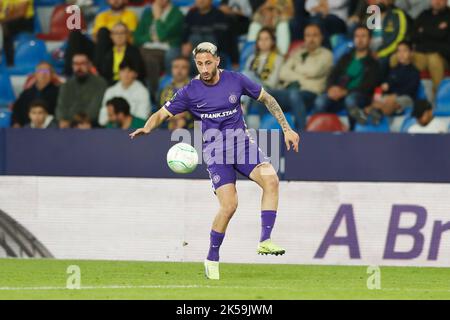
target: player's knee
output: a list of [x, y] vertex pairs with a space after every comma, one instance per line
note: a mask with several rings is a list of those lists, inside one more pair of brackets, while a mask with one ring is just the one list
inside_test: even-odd
[[229, 218], [231, 218], [234, 214], [237, 209], [238, 204], [237, 199], [234, 199], [227, 202], [227, 203], [222, 205], [221, 208], [222, 213]]
[[267, 191], [271, 191], [273, 192], [278, 191], [279, 183], [279, 179], [277, 175], [269, 175], [264, 178], [264, 189]]

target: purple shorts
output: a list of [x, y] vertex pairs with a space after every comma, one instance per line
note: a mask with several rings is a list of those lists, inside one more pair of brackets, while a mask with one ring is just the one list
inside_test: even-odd
[[[231, 183], [235, 185], [237, 176], [236, 172], [240, 173], [248, 178], [253, 169], [262, 163], [269, 162], [269, 158], [264, 154], [255, 141], [248, 137], [243, 143], [236, 143], [231, 147], [213, 150], [207, 147], [203, 149], [203, 154], [207, 167], [214, 191], [218, 189], [220, 186]], [[216, 155], [221, 155], [221, 157], [216, 157]]]

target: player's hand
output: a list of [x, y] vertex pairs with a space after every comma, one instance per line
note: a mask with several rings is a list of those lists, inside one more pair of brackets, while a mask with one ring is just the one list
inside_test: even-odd
[[295, 152], [298, 152], [298, 148], [300, 139], [300, 137], [294, 130], [290, 129], [287, 131], [286, 131], [284, 135], [285, 139], [286, 146], [288, 151], [290, 150], [292, 144], [292, 146]]
[[131, 139], [132, 139], [138, 136], [145, 135], [150, 133], [150, 129], [148, 129], [144, 127], [145, 128], [141, 128], [136, 130], [129, 135]]

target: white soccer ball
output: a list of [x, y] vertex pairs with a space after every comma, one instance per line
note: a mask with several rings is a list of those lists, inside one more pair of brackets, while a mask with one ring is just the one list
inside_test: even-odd
[[186, 143], [177, 143], [168, 150], [167, 157], [167, 163], [170, 169], [176, 173], [184, 174], [193, 172], [198, 164], [198, 155], [196, 149], [190, 145]]

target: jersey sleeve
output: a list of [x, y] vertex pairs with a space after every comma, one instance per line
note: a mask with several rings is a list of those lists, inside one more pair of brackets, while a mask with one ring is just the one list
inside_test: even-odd
[[242, 93], [246, 95], [253, 99], [258, 100], [262, 91], [262, 86], [259, 84], [250, 79], [246, 76], [241, 73], [237, 73], [242, 87]]
[[169, 115], [170, 117], [188, 110], [189, 108], [189, 101], [186, 90], [186, 87], [182, 87], [184, 88], [179, 89], [170, 100], [165, 103], [162, 107]]

